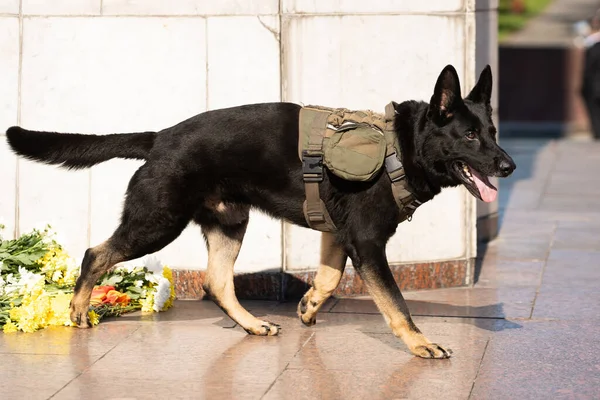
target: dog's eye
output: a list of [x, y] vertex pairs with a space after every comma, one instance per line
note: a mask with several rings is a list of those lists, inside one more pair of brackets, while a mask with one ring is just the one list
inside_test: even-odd
[[477, 138], [477, 134], [474, 130], [470, 130], [466, 132], [465, 137], [469, 140], [473, 140]]

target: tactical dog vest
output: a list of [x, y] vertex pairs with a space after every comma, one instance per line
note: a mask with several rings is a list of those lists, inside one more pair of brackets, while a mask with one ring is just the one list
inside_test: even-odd
[[303, 165], [303, 174], [306, 198], [303, 205], [304, 216], [310, 228], [327, 232], [335, 232], [336, 228], [330, 217], [325, 205], [320, 196], [319, 184], [323, 179], [323, 171], [324, 167], [340, 178], [351, 181], [371, 181], [384, 165], [391, 182], [393, 195], [400, 211], [400, 222], [411, 219], [413, 213], [421, 204], [408, 189], [403, 166], [400, 157], [400, 148], [393, 124], [395, 110], [392, 102], [385, 107], [385, 116], [371, 111], [353, 111], [343, 108], [330, 108], [318, 106], [308, 106], [301, 108], [299, 118], [299, 155]]

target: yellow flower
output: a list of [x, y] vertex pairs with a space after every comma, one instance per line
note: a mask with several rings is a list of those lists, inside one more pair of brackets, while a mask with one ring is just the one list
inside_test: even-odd
[[163, 277], [167, 279], [169, 281], [170, 285], [170, 294], [169, 298], [165, 303], [163, 307], [162, 311], [164, 311], [172, 307], [175, 297], [175, 292], [173, 275], [172, 271], [169, 267], [165, 266], [163, 268]]
[[44, 290], [44, 283], [42, 279], [35, 285], [29, 293], [25, 293], [22, 303], [19, 307], [13, 308], [9, 311], [10, 318], [15, 322], [19, 329], [25, 332], [33, 332], [48, 325], [48, 319], [51, 314], [50, 298]]
[[79, 268], [74, 259], [67, 254], [59, 245], [55, 245], [47, 251], [45, 255], [36, 262], [41, 265], [41, 272], [44, 273], [47, 279], [60, 285], [73, 285], [79, 272]]
[[18, 331], [18, 327], [12, 321], [8, 321], [4, 326], [3, 328], [3, 332], [6, 333], [11, 333], [16, 332]]
[[152, 293], [148, 293], [146, 297], [140, 300], [140, 305], [142, 306], [141, 311], [144, 312], [152, 312], [153, 310], [154, 298], [154, 294], [151, 292]]
[[99, 315], [94, 311], [92, 310], [88, 312], [88, 316], [92, 325], [98, 325], [100, 320]]
[[48, 319], [48, 324], [55, 326], [71, 326], [70, 313], [70, 302], [73, 296], [73, 293], [60, 293], [51, 299], [50, 304], [50, 310], [51, 314]]
[[15, 320], [16, 321], [20, 318], [21, 312], [21, 308], [19, 307], [14, 307], [9, 310], [9, 315], [11, 320]]

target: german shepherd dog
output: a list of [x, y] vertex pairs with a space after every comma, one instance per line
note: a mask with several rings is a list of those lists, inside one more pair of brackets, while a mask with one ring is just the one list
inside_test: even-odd
[[[72, 169], [87, 168], [114, 158], [146, 160], [129, 181], [120, 224], [107, 241], [86, 250], [72, 300], [70, 318], [81, 328], [89, 328], [88, 309], [92, 290], [99, 277], [116, 264], [158, 251], [178, 237], [191, 220], [200, 225], [208, 250], [208, 264], [203, 287], [223, 311], [251, 335], [277, 335], [281, 328], [276, 324], [256, 318], [240, 305], [234, 291], [234, 267], [248, 223], [250, 209], [257, 208], [271, 216], [308, 228], [303, 212], [305, 193], [301, 162], [298, 156], [298, 123], [300, 105], [280, 102], [248, 105], [205, 112], [158, 132], [100, 135], [69, 134], [33, 131], [11, 126], [6, 133], [8, 142], [15, 153], [28, 159]], [[408, 184], [414, 195], [422, 202], [429, 201], [445, 187], [464, 185], [476, 198], [489, 202], [496, 198], [496, 189], [488, 180], [489, 176], [507, 177], [516, 167], [511, 157], [496, 144], [491, 104], [492, 76], [489, 65], [483, 70], [476, 85], [466, 98], [462, 98], [458, 76], [453, 66], [448, 65], [439, 74], [430, 103], [414, 101], [395, 103], [394, 127], [398, 136]], [[387, 174], [381, 173], [370, 182], [350, 182], [327, 173], [320, 185], [321, 196], [337, 229], [336, 233], [322, 233], [320, 265], [312, 286], [298, 304], [298, 316], [305, 325], [314, 325], [318, 311], [339, 283], [348, 257], [365, 283], [377, 306], [395, 335], [401, 338], [414, 355], [426, 358], [449, 358], [452, 351], [428, 340], [412, 321], [408, 308], [389, 268], [385, 253], [386, 244], [398, 226], [399, 213]]]

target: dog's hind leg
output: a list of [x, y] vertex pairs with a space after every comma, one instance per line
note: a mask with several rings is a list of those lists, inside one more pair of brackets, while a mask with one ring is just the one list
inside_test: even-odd
[[363, 239], [349, 246], [349, 254], [355, 268], [365, 283], [369, 292], [388, 325], [390, 326], [395, 336], [400, 337], [414, 355], [425, 358], [449, 358], [452, 353], [450, 349], [445, 349], [439, 345], [431, 342], [425, 337], [413, 322], [407, 305], [395, 281], [387, 262], [384, 243], [379, 240], [367, 240]]
[[336, 242], [335, 235], [327, 232], [323, 232], [321, 238], [321, 244], [320, 265], [311, 287], [298, 304], [298, 315], [303, 323], [308, 326], [314, 325], [316, 321], [316, 316], [318, 311], [325, 302], [332, 294], [338, 285], [344, 272], [347, 256], [342, 246]]
[[160, 250], [178, 237], [191, 219], [193, 209], [187, 195], [176, 190], [167, 190], [173, 187], [179, 187], [182, 179], [160, 175], [145, 164], [135, 173], [130, 182], [120, 225], [106, 242], [87, 250], [82, 263], [80, 275], [77, 280], [71, 302], [71, 320], [83, 329], [91, 326], [88, 315], [91, 294], [94, 286], [102, 275], [117, 263], [137, 258]]
[[[81, 273], [76, 283], [70, 307], [71, 311], [71, 320], [81, 328], [91, 327], [88, 315], [91, 294], [94, 286], [100, 277], [117, 263], [134, 259], [161, 249], [175, 239], [186, 226], [185, 218], [165, 225], [165, 220], [153, 226], [136, 224], [134, 218], [131, 225], [121, 224], [110, 239], [99, 245], [88, 249], [85, 253], [81, 268]], [[151, 225], [155, 223], [148, 221]], [[156, 216], [156, 209], [153, 214]]]
[[234, 264], [239, 253], [247, 226], [248, 218], [243, 221], [232, 225], [214, 224], [201, 226], [207, 242], [208, 252], [208, 265], [203, 286], [204, 289], [221, 309], [247, 332], [251, 334], [265, 336], [277, 335], [279, 331], [278, 325], [256, 318], [241, 306], [235, 294], [234, 283]]
[[126, 260], [126, 257], [113, 247], [110, 240], [95, 247], [86, 250], [82, 263], [80, 276], [78, 278], [74, 290], [74, 295], [70, 304], [70, 317], [71, 321], [81, 328], [88, 328], [92, 326], [88, 315], [91, 294], [94, 286], [99, 278], [115, 264]]

